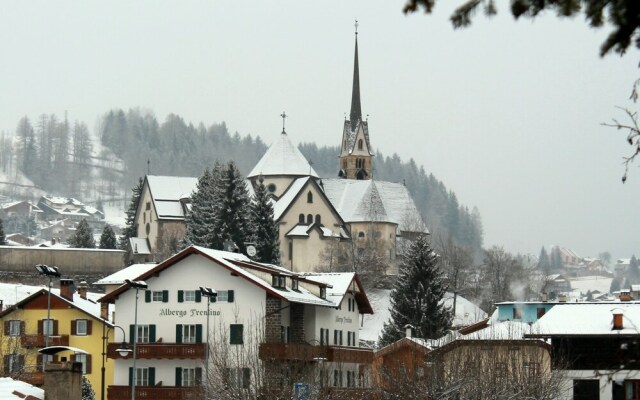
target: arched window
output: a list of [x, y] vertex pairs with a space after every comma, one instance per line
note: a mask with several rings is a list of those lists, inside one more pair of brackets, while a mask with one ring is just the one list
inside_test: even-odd
[[358, 149], [361, 150], [363, 149], [363, 141], [364, 140], [360, 139], [358, 141]]
[[313, 203], [313, 195], [311, 191], [309, 191], [307, 195], [307, 203]]
[[318, 214], [316, 214], [315, 217], [315, 223], [319, 225], [321, 224], [321, 216]]
[[365, 237], [365, 233], [362, 231], [358, 233], [358, 237], [360, 238], [364, 238]]
[[313, 218], [312, 214], [308, 214], [307, 217], [307, 224], [309, 224], [309, 225], [313, 223]]
[[300, 215], [299, 213], [299, 223], [304, 224], [305, 220], [305, 215], [301, 213]]

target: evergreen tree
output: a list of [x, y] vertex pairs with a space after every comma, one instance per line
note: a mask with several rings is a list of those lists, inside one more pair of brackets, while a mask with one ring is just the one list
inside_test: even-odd
[[548, 254], [543, 246], [540, 253], [538, 261], [537, 268], [541, 271], [545, 272], [545, 273], [549, 271], [551, 266], [550, 261]]
[[74, 248], [95, 248], [95, 242], [92, 230], [84, 218], [78, 225], [74, 234], [69, 240], [69, 245]]
[[446, 291], [443, 274], [439, 268], [439, 259], [424, 235], [421, 235], [411, 246], [405, 258], [400, 266], [400, 274], [391, 292], [391, 320], [385, 324], [379, 342], [382, 347], [404, 337], [404, 325], [411, 324], [414, 328], [415, 336], [423, 338], [437, 338], [442, 336], [451, 323], [452, 317], [450, 310], [444, 306], [442, 301]]
[[621, 279], [617, 278], [613, 278], [610, 286], [609, 293], [613, 294], [615, 292], [620, 290], [621, 288]]
[[279, 236], [278, 227], [274, 219], [274, 210], [267, 191], [263, 183], [263, 178], [259, 177], [259, 182], [255, 190], [255, 197], [250, 205], [250, 216], [253, 234], [252, 239], [256, 244], [256, 260], [260, 262], [275, 264], [280, 265], [279, 240]]
[[82, 395], [82, 400], [95, 400], [95, 393], [90, 382], [86, 377], [87, 376], [83, 376], [82, 379], [81, 391]]
[[244, 179], [240, 174], [234, 162], [230, 161], [225, 168], [215, 168], [213, 180], [214, 207], [213, 231], [216, 235], [210, 242], [209, 247], [216, 249], [222, 249], [225, 242], [232, 241], [241, 253], [245, 253], [245, 243], [249, 237], [250, 228], [249, 225], [249, 196], [245, 184]]
[[125, 227], [122, 232], [118, 245], [118, 248], [122, 250], [127, 250], [129, 243], [129, 239], [137, 236], [137, 226], [135, 223], [135, 218], [141, 195], [143, 188], [144, 182], [143, 178], [140, 177], [137, 185], [132, 188], [132, 195], [130, 203], [126, 213]]
[[1, 218], [0, 221], [0, 245], [7, 245], [6, 238], [4, 231], [3, 222]]
[[213, 232], [214, 210], [214, 203], [213, 188], [214, 186], [213, 173], [219, 166], [217, 163], [212, 172], [207, 168], [202, 176], [198, 179], [197, 190], [191, 196], [191, 210], [187, 215], [185, 219], [186, 227], [184, 241], [185, 246], [189, 245], [208, 246]]
[[559, 270], [564, 268], [564, 264], [563, 264], [559, 246], [554, 246], [551, 252], [550, 260], [551, 268], [554, 270]]
[[111, 226], [107, 224], [104, 228], [100, 238], [99, 247], [101, 249], [117, 249], [117, 243], [116, 236]]
[[639, 269], [640, 264], [636, 258], [634, 254], [630, 260], [630, 262], [629, 267], [627, 273], [627, 279], [630, 285], [632, 284], [636, 284], [640, 283], [640, 267]]

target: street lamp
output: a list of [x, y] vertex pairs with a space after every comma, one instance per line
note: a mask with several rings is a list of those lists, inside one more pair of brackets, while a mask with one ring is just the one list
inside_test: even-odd
[[211, 301], [216, 302], [217, 292], [211, 288], [207, 287], [199, 287], [201, 295], [207, 297], [207, 322], [206, 326], [207, 334], [206, 347], [205, 376], [204, 388], [205, 392], [205, 400], [208, 400], [208, 392], [209, 370], [209, 331], [210, 309], [210, 305]]
[[148, 286], [144, 281], [132, 281], [126, 278], [125, 283], [130, 287], [135, 288], [136, 292], [135, 302], [134, 325], [134, 334], [132, 339], [133, 341], [133, 374], [131, 395], [131, 399], [135, 400], [135, 391], [137, 375], [136, 366], [137, 346], [137, 322], [138, 300], [138, 294], [140, 289], [146, 290]]
[[[105, 394], [105, 373], [106, 351], [106, 342], [108, 338], [107, 333], [112, 327], [106, 329], [106, 324], [107, 323], [103, 322], [103, 334], [102, 338], [103, 344], [102, 358], [101, 379], [101, 399], [104, 400], [106, 399]], [[123, 358], [133, 351], [127, 347], [126, 340], [126, 335], [124, 329], [118, 325], [114, 325], [113, 328], [118, 328], [122, 331], [123, 337], [123, 341], [120, 348], [116, 349], [116, 350]]]
[[[50, 318], [51, 304], [51, 300], [52, 278], [60, 278], [61, 274], [56, 266], [50, 267], [46, 265], [42, 264], [37, 264], [35, 267], [39, 274], [47, 276], [49, 280], [48, 290], [47, 313], [47, 322], [45, 336], [45, 347], [49, 347], [49, 338], [51, 331], [53, 327]], [[43, 367], [44, 369], [44, 362]]]

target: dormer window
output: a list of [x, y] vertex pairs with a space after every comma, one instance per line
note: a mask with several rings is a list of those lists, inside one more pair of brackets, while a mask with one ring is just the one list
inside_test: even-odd
[[320, 287], [320, 298], [325, 299], [326, 299], [326, 287]]
[[292, 290], [298, 290], [298, 279], [292, 278], [291, 280], [291, 284]]
[[286, 277], [281, 275], [273, 275], [272, 278], [272, 286], [275, 288], [286, 288]]

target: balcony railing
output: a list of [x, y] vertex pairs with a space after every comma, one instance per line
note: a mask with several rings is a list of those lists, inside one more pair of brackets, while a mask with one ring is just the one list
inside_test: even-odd
[[[20, 339], [21, 339], [21, 345], [26, 348], [41, 347], [45, 347], [46, 339], [46, 335], [22, 335]], [[49, 336], [49, 346], [69, 346], [69, 335], [58, 335], [56, 336]]]
[[[136, 399], [146, 399], [153, 400], [157, 399], [170, 400], [193, 400], [202, 398], [202, 391], [200, 387], [170, 387], [156, 386], [152, 387], [144, 386], [136, 386]], [[131, 400], [131, 387], [127, 386], [109, 386], [107, 390], [107, 398], [110, 400]]]
[[[189, 359], [204, 360], [206, 356], [206, 344], [202, 343], [187, 344], [175, 343], [136, 343], [136, 359]], [[132, 352], [123, 357], [116, 350], [121, 348], [123, 344], [115, 343], [108, 343], [107, 356], [113, 359], [125, 359], [134, 357]], [[127, 344], [127, 349], [132, 349], [132, 344]]]
[[373, 359], [373, 351], [370, 349], [336, 346], [316, 346], [307, 344], [291, 343], [287, 344], [279, 343], [262, 343], [259, 349], [259, 357], [263, 360], [279, 360], [312, 361], [315, 359], [324, 359], [329, 362], [340, 362], [366, 364], [372, 363]]

